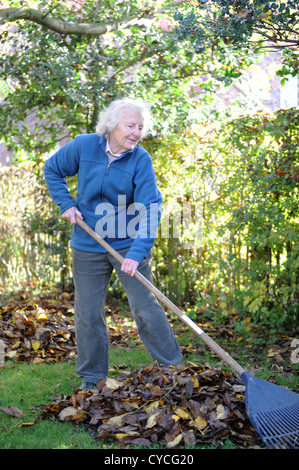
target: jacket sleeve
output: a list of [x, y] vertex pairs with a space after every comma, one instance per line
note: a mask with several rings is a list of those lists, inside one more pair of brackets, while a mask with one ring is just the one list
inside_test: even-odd
[[135, 209], [139, 212], [138, 216], [139, 226], [136, 236], [126, 256], [128, 258], [134, 259], [140, 263], [148, 256], [154, 244], [160, 222], [161, 216], [162, 195], [157, 186], [156, 176], [150, 156], [146, 152], [146, 155], [138, 161], [134, 177], [134, 201]]
[[69, 208], [76, 205], [76, 203], [72, 197], [67, 187], [66, 177], [75, 175], [78, 172], [80, 159], [80, 148], [78, 144], [77, 137], [76, 139], [68, 143], [47, 160], [46, 161], [44, 167], [44, 176], [50, 193], [54, 202], [59, 206], [61, 213], [62, 213]]

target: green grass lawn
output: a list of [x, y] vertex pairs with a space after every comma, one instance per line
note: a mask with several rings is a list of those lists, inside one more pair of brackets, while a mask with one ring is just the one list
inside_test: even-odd
[[[0, 407], [6, 407], [13, 406], [23, 411], [24, 415], [19, 418], [13, 418], [0, 411], [0, 449], [98, 449], [104, 446], [101, 441], [95, 441], [83, 427], [75, 427], [66, 422], [60, 422], [56, 420], [40, 420], [36, 422], [40, 414], [40, 405], [52, 403], [52, 397], [60, 394], [69, 395], [73, 393], [74, 389], [79, 387], [81, 381], [77, 376], [75, 370], [75, 363], [69, 363], [65, 362], [48, 364], [37, 364], [13, 363], [5, 363], [6, 368], [0, 368]], [[151, 358], [144, 348], [140, 347], [134, 350], [110, 349], [110, 358], [111, 374], [115, 374], [114, 369], [121, 364], [126, 365], [130, 368], [136, 368], [151, 362]]]

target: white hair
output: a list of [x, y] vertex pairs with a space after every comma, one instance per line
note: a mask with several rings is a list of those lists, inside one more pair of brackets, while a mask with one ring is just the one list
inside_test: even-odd
[[126, 112], [130, 110], [140, 113], [143, 119], [143, 125], [142, 134], [141, 138], [144, 138], [147, 134], [151, 125], [151, 116], [150, 107], [148, 103], [140, 99], [123, 98], [113, 101], [104, 111], [100, 113], [97, 124], [96, 129], [97, 134], [103, 136], [107, 139], [110, 133], [118, 124], [120, 120]]

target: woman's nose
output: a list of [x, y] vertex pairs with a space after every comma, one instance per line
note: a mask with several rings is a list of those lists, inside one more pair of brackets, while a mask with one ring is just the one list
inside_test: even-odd
[[133, 135], [136, 137], [141, 137], [141, 130], [137, 128], [133, 130]]

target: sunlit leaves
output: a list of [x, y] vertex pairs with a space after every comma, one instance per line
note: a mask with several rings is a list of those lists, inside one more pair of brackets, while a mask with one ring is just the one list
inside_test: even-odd
[[[238, 56], [245, 54], [262, 51], [266, 48], [276, 48], [280, 50], [285, 50], [283, 58], [289, 74], [298, 69], [298, 54], [296, 50], [299, 40], [298, 19], [299, 15], [298, 8], [298, 2], [294, 0], [286, 2], [278, 0], [270, 1], [259, 0], [254, 2], [247, 0], [242, 1], [226, 0], [211, 1], [203, 0], [178, 9], [175, 16], [178, 23], [178, 33], [181, 38], [188, 41], [196, 53], [207, 51], [212, 54], [216, 51], [223, 53], [224, 57], [229, 55], [231, 51]], [[293, 56], [292, 65], [288, 61], [289, 56]], [[282, 76], [287, 76], [287, 73], [280, 72]]]
[[[287, 316], [290, 322], [295, 321], [298, 310], [297, 292], [297, 264], [296, 233], [298, 229], [298, 188], [299, 174], [297, 161], [298, 147], [298, 113], [296, 109], [286, 111], [280, 110], [275, 116], [259, 113], [257, 115], [236, 120], [224, 131], [226, 144], [234, 156], [235, 163], [239, 169], [239, 175], [227, 164], [231, 157], [222, 159], [227, 173], [227, 178], [221, 185], [221, 192], [225, 197], [226, 203], [231, 205], [229, 220], [225, 227], [232, 234], [236, 230], [230, 241], [230, 266], [237, 262], [239, 274], [242, 266], [251, 285], [245, 305], [263, 321], [271, 320], [272, 324], [287, 321]], [[237, 179], [238, 181], [238, 192], [231, 198]], [[245, 247], [239, 250], [237, 245]], [[235, 256], [231, 253], [236, 249]]]
[[[219, 41], [222, 40], [224, 44], [236, 49], [247, 44], [258, 42], [258, 38], [278, 43], [285, 41], [287, 42], [281, 46], [296, 45], [298, 42], [298, 31], [297, 27], [298, 17], [298, 5], [296, 1], [283, 2], [279, 0], [273, 1], [268, 1], [260, 0], [252, 2], [248, 0], [238, 2], [231, 0], [220, 0], [216, 1], [205, 0], [197, 2], [197, 5], [190, 5], [177, 11], [175, 18], [180, 24], [182, 36], [188, 36], [193, 43], [196, 43], [196, 47], [206, 47], [208, 39], [213, 40], [212, 46], [220, 46]], [[200, 41], [205, 41], [204, 45], [200, 46]]]

